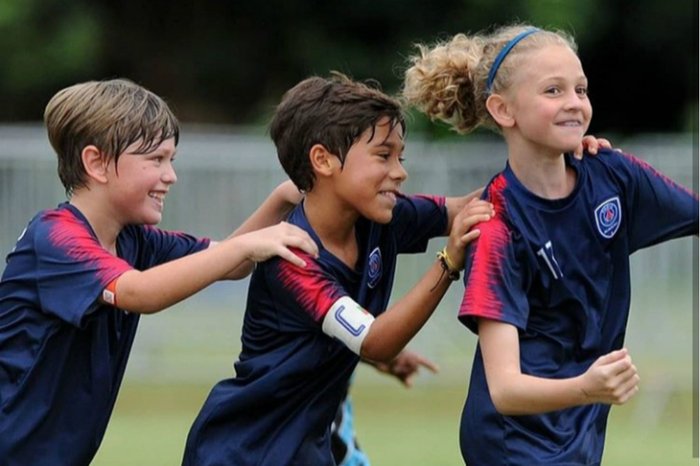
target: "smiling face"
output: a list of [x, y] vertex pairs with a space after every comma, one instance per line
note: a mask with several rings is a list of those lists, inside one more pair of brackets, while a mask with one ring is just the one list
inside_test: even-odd
[[551, 151], [558, 153], [573, 151], [580, 143], [589, 126], [592, 115], [592, 110], [587, 91], [587, 80], [578, 57], [569, 47], [562, 45], [550, 45], [530, 52], [514, 73], [512, 86], [507, 94], [516, 126], [522, 139], [538, 151]]
[[383, 224], [390, 222], [396, 201], [396, 197], [402, 183], [407, 177], [407, 173], [402, 164], [404, 144], [401, 125], [393, 125], [388, 118], [381, 118], [374, 128], [366, 129], [349, 150], [342, 168], [339, 161], [334, 184], [336, 193], [348, 207], [368, 219]]
[[171, 185], [175, 183], [177, 179], [173, 165], [176, 150], [174, 138], [164, 140], [155, 150], [148, 153], [136, 153], [135, 150], [140, 146], [140, 141], [129, 146], [119, 158], [116, 166], [111, 162], [108, 170], [110, 197], [116, 215], [120, 216], [119, 221], [123, 224], [144, 224], [153, 225], [161, 222], [165, 197]]

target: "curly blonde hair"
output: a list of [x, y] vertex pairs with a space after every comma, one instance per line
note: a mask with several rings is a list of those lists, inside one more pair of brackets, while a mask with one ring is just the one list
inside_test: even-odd
[[[486, 108], [488, 73], [498, 54], [512, 39], [532, 26], [519, 24], [501, 27], [490, 34], [480, 33], [469, 35], [460, 33], [447, 40], [432, 45], [416, 44], [419, 53], [409, 57], [410, 65], [406, 71], [402, 92], [404, 101], [420, 110], [433, 120], [441, 120], [447, 123], [456, 131], [465, 134], [480, 126], [499, 129]], [[507, 55], [497, 72], [490, 93], [501, 93], [511, 85], [513, 73], [526, 53], [551, 45], [565, 45], [576, 53], [577, 47], [572, 36], [562, 31], [539, 30], [521, 40]]]

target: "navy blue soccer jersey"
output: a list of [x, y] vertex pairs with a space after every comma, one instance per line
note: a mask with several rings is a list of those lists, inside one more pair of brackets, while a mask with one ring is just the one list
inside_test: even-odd
[[143, 270], [205, 248], [210, 242], [178, 233], [168, 233], [153, 227], [128, 225], [117, 238], [118, 258], [103, 249], [86, 219], [75, 207], [64, 202], [57, 209], [42, 211], [33, 218], [10, 254], [0, 284], [0, 463], [5, 466], [50, 465], [86, 465], [90, 463], [101, 441], [117, 395], [138, 323], [138, 316], [98, 303], [105, 286], [131, 268]]
[[348, 296], [376, 317], [387, 308], [393, 281], [397, 254], [423, 252], [429, 239], [445, 233], [447, 217], [444, 198], [408, 197], [399, 196], [390, 224], [382, 225], [361, 218], [356, 225], [359, 254], [356, 268], [352, 269], [326, 250], [306, 219], [302, 204], [291, 213], [289, 221], [308, 232], [318, 245], [320, 252], [319, 260], [306, 255], [307, 268], [298, 268], [278, 258], [259, 264], [252, 276], [242, 331], [242, 351], [235, 365], [236, 377], [222, 381], [214, 387], [192, 427], [187, 442], [183, 464], [193, 466], [219, 465], [256, 466], [333, 465], [330, 441], [330, 427], [359, 358], [341, 342], [330, 337], [322, 331], [322, 322], [331, 305], [340, 298]]
[[[464, 296], [458, 318], [473, 331], [477, 332], [477, 318], [487, 318], [511, 324], [518, 329], [520, 344], [520, 364], [523, 373], [544, 378], [567, 378], [583, 374], [598, 357], [623, 346], [630, 303], [630, 275], [629, 256], [637, 250], [670, 239], [698, 233], [698, 197], [632, 156], [601, 149], [599, 155], [578, 161], [568, 157], [566, 162], [578, 173], [574, 192], [560, 200], [546, 200], [533, 195], [516, 178], [509, 166], [491, 180], [484, 194], [495, 206], [497, 216], [480, 226], [481, 236], [469, 246]], [[466, 404], [461, 419], [460, 447], [465, 460], [470, 466], [523, 465], [597, 465], [601, 461], [609, 406], [602, 404], [580, 406], [540, 415], [504, 416], [497, 412], [489, 395], [481, 352], [477, 345]]]

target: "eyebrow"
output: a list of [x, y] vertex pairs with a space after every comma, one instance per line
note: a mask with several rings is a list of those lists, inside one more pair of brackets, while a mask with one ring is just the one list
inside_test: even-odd
[[397, 149], [401, 151], [405, 150], [405, 144], [403, 143], [399, 145], [396, 144], [392, 142], [384, 141], [376, 145], [375, 147], [386, 147], [390, 149]]

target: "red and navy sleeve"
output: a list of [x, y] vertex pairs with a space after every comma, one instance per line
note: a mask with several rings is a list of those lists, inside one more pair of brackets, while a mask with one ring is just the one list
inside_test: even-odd
[[479, 225], [481, 235], [468, 246], [464, 280], [465, 288], [458, 316], [461, 322], [474, 332], [478, 332], [477, 318], [485, 318], [511, 324], [521, 329], [526, 327], [529, 315], [529, 309], [524, 282], [524, 278], [518, 258], [518, 244], [514, 244], [511, 228], [506, 219], [505, 199], [502, 193], [506, 182], [505, 178], [501, 175], [494, 179], [488, 190], [488, 197], [494, 205], [497, 214], [490, 220]]
[[265, 274], [270, 294], [276, 302], [274, 306], [278, 309], [281, 325], [299, 329], [308, 327], [311, 322], [316, 326], [320, 327], [327, 312], [335, 301], [348, 294], [334, 276], [323, 268], [322, 264], [312, 257], [300, 251], [294, 251], [307, 262], [306, 268], [298, 267], [285, 260], [276, 258], [259, 265], [265, 267]]
[[33, 241], [36, 258], [36, 280], [38, 297], [43, 310], [77, 326], [82, 326], [85, 318], [94, 308], [99, 296], [107, 285], [123, 273], [133, 268], [125, 261], [108, 253], [99, 243], [86, 224], [78, 219], [67, 208], [47, 212], [32, 231], [32, 236], [28, 241]]

